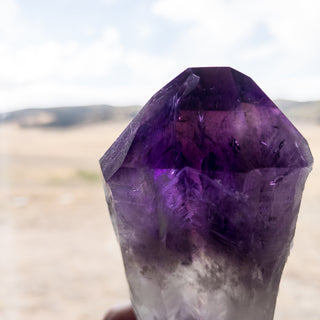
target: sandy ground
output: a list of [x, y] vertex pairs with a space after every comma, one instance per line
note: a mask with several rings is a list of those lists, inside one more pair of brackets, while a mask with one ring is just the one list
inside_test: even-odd
[[[128, 293], [119, 250], [112, 229], [105, 202], [98, 164], [98, 159], [124, 128], [127, 123], [107, 123], [99, 125], [62, 130], [21, 129], [12, 125], [0, 126], [0, 251], [0, 320], [50, 320], [63, 319], [87, 320], [100, 319], [107, 308], [115, 304], [128, 300]], [[310, 176], [305, 191], [297, 228], [294, 246], [282, 278], [275, 319], [280, 320], [320, 320], [320, 216], [318, 212], [320, 203], [320, 126], [300, 124], [297, 126], [309, 141], [315, 160], [314, 169]]]

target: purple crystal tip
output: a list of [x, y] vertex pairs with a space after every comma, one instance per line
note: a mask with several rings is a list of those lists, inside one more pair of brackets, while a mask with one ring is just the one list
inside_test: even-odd
[[[248, 309], [248, 305], [256, 303], [251, 316], [239, 311], [218, 319], [273, 319], [267, 313], [272, 313], [281, 273], [287, 257], [293, 236], [304, 184], [313, 162], [312, 156], [306, 141], [279, 109], [249, 77], [231, 68], [225, 67], [188, 68], [154, 95], [100, 160], [101, 167], [106, 184], [106, 196], [114, 226], [120, 243], [133, 299], [139, 299], [139, 289], [156, 271], [162, 274], [157, 283], [162, 281], [164, 269], [173, 273], [182, 266], [189, 266], [189, 270], [193, 270], [195, 279], [188, 278], [185, 282], [193, 286], [195, 282], [208, 281], [213, 288], [219, 287], [226, 278], [245, 288], [239, 296], [231, 290], [223, 289], [227, 297]], [[207, 318], [194, 311], [195, 317], [177, 316], [179, 311], [171, 318], [154, 311], [154, 317], [170, 319], [213, 319], [218, 311], [213, 311]], [[200, 278], [199, 260], [204, 261], [211, 277]], [[260, 288], [262, 292], [254, 303], [252, 299], [251, 286]], [[264, 307], [260, 306], [266, 298], [265, 291], [273, 297]], [[218, 276], [225, 267], [228, 275]], [[246, 302], [240, 303], [244, 297], [248, 295]], [[150, 279], [147, 288], [153, 285]], [[254, 316], [259, 308], [259, 316]]]
[[193, 168], [202, 172], [210, 177], [222, 174], [237, 172], [247, 172], [255, 169], [266, 168], [301, 168], [311, 166], [313, 160], [306, 141], [276, 106], [255, 83], [251, 78], [229, 67], [212, 67], [208, 68], [189, 68], [184, 71], [153, 96], [118, 139], [105, 154], [100, 161], [104, 177], [107, 182], [121, 167], [128, 168], [172, 169]]

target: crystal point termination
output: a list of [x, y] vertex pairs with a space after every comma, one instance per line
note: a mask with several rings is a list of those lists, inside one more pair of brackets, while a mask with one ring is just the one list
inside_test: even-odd
[[100, 160], [106, 188], [106, 196], [113, 223], [121, 248], [133, 304], [139, 319], [256, 320], [272, 320], [280, 279], [294, 233], [304, 184], [313, 162], [307, 142], [276, 106], [250, 78], [231, 68], [212, 68], [188, 68], [155, 94]]

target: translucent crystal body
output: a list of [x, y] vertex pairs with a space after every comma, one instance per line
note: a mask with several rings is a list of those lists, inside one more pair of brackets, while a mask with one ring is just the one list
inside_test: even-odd
[[288, 255], [293, 237], [304, 184], [312, 165], [312, 157], [307, 142], [276, 106], [250, 78], [232, 68], [191, 68], [186, 70], [155, 94], [100, 160], [105, 183], [106, 196], [114, 227], [120, 244], [133, 305], [139, 320], [272, 320], [280, 278]]

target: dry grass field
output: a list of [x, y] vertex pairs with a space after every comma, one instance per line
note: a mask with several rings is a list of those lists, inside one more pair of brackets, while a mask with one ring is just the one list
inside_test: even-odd
[[[86, 320], [101, 319], [106, 309], [111, 306], [128, 300], [128, 292], [124, 276], [120, 254], [108, 215], [98, 164], [98, 159], [126, 126], [125, 122], [105, 123], [97, 125], [84, 126], [61, 130], [49, 129], [24, 129], [12, 124], [0, 125], [0, 132], [0, 277], [0, 320], [7, 320]], [[320, 203], [320, 126], [298, 123], [298, 128], [308, 140], [315, 159], [314, 168], [307, 183], [297, 227], [294, 245], [285, 270], [281, 284], [275, 320], [320, 320], [320, 217], [319, 213]]]

